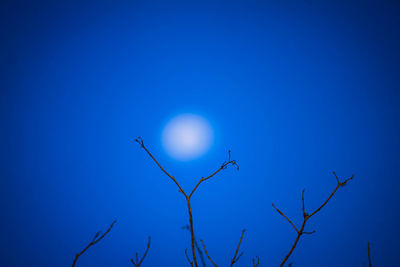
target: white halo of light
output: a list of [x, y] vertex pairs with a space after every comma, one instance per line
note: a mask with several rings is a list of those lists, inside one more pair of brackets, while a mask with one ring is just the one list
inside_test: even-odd
[[171, 119], [164, 128], [162, 134], [162, 143], [167, 153], [172, 157], [179, 160], [184, 161], [192, 160], [205, 154], [211, 146], [213, 141], [213, 132], [210, 124], [203, 117], [193, 114], [182, 114]]

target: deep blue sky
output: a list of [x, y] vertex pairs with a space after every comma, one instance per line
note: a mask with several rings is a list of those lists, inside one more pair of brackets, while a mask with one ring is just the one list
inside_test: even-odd
[[[187, 191], [201, 178], [217, 168], [227, 157], [228, 148], [239, 162], [240, 170], [228, 169], [200, 187], [192, 199], [196, 236], [205, 240], [213, 259], [222, 266], [228, 266], [243, 228], [247, 230], [242, 246], [245, 253], [236, 266], [250, 266], [252, 256], [260, 256], [262, 266], [277, 266], [288, 251], [295, 237], [294, 229], [270, 206], [274, 201], [298, 226], [301, 222], [301, 190], [306, 187], [306, 206], [310, 211], [322, 203], [336, 185], [332, 170], [344, 179], [354, 173], [356, 178], [338, 193], [326, 207], [309, 222], [308, 230], [318, 230], [313, 236], [304, 236], [290, 259], [294, 266], [360, 266], [367, 261], [367, 241], [371, 242], [373, 263], [377, 266], [393, 266], [398, 264], [400, 183], [399, 178], [400, 121], [399, 66], [400, 58], [399, 5], [386, 1], [226, 1], [201, 2], [99, 1], [73, 3], [69, 1], [1, 1], [0, 97], [1, 146], [0, 163], [0, 257], [2, 266], [70, 266], [75, 253], [82, 249], [97, 231], [106, 229], [114, 219], [119, 220], [109, 235], [80, 258], [77, 266], [132, 266], [129, 260], [136, 252], [143, 253], [148, 235], [152, 235], [152, 245], [143, 266], [188, 266], [183, 251], [191, 245], [188, 233], [180, 228], [188, 222], [185, 200], [174, 185], [155, 165], [133, 140], [140, 135], [165, 168], [176, 176]], [[173, 115], [190, 111], [202, 115], [211, 122], [216, 133], [216, 141], [209, 153], [195, 161], [184, 163], [169, 158], [161, 145], [161, 128]]]

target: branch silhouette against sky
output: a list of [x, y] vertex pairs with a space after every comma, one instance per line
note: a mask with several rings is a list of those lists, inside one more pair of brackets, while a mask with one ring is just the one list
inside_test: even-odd
[[[243, 254], [243, 252], [242, 252], [238, 255], [241, 244], [245, 231], [243, 228], [241, 236], [234, 255], [232, 259], [231, 258], [230, 267], [231, 267], [238, 261]], [[208, 252], [205, 245], [203, 240], [201, 240], [204, 250], [207, 256], [210, 261], [214, 266], [214, 267], [218, 267], [218, 265], [213, 261]], [[253, 266], [258, 266], [259, 262], [259, 258], [257, 255], [257, 263], [254, 258], [253, 261]]]
[[304, 234], [311, 234], [315, 233], [315, 230], [311, 231], [305, 231], [305, 227], [308, 220], [322, 209], [334, 195], [337, 191], [339, 188], [344, 187], [347, 183], [348, 182], [354, 178], [354, 175], [342, 182], [341, 183], [339, 179], [335, 172], [332, 172], [336, 179], [337, 183], [337, 184], [335, 188], [329, 196], [323, 203], [320, 207], [315, 210], [310, 214], [307, 213], [305, 209], [305, 205], [304, 194], [305, 190], [303, 188], [302, 193], [302, 203], [303, 221], [301, 226], [299, 230], [292, 221], [280, 210], [272, 203], [272, 205], [280, 215], [282, 215], [293, 227], [297, 233], [297, 236], [291, 248], [279, 266], [282, 267], [289, 258], [293, 252], [297, 245], [299, 241], [301, 236]]
[[[370, 252], [370, 242], [368, 242], [368, 249], [367, 247], [368, 251], [368, 257], [369, 267], [372, 267], [371, 255]], [[366, 267], [366, 265], [364, 262], [364, 267]]]
[[101, 235], [101, 232], [97, 232], [90, 243], [80, 252], [76, 254], [72, 264], [72, 267], [74, 267], [79, 257], [84, 253], [92, 246], [96, 244], [102, 240], [111, 230], [116, 222], [116, 220], [114, 220], [107, 230]]
[[136, 267], [139, 267], [142, 263], [146, 256], [150, 248], [151, 242], [151, 236], [149, 236], [148, 240], [147, 247], [141, 259], [139, 261], [139, 257], [137, 252], [136, 255], [136, 260], [132, 259], [130, 260], [132, 264]]
[[185, 252], [186, 256], [189, 262], [192, 266], [198, 267], [198, 262], [196, 256], [195, 245], [195, 241], [193, 221], [192, 211], [191, 204], [190, 200], [194, 193], [200, 185], [202, 183], [210, 179], [220, 172], [220, 171], [225, 169], [229, 166], [235, 166], [239, 171], [239, 167], [236, 161], [231, 159], [231, 154], [229, 149], [229, 156], [228, 161], [223, 162], [219, 168], [207, 177], [202, 177], [195, 186], [189, 194], [185, 192], [176, 179], [176, 178], [167, 172], [150, 152], [144, 144], [143, 139], [140, 137], [134, 140], [141, 146], [153, 160], [162, 171], [176, 184], [180, 191], [184, 196], [186, 200], [188, 209], [189, 221], [191, 237], [191, 241], [192, 255], [193, 260], [190, 260], [186, 250]]

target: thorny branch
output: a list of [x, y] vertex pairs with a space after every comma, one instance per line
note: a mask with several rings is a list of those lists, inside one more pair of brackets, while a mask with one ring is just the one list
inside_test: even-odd
[[80, 252], [76, 254], [73, 262], [72, 267], [74, 267], [79, 257], [87, 250], [92, 246], [96, 244], [100, 241], [109, 233], [116, 222], [116, 220], [114, 220], [108, 229], [100, 236], [101, 232], [97, 232], [90, 243]]
[[148, 241], [147, 247], [144, 253], [142, 259], [141, 257], [140, 262], [138, 258], [138, 253], [136, 253], [136, 261], [132, 259], [130, 260], [133, 265], [135, 265], [135, 267], [139, 267], [142, 263], [146, 256], [149, 250], [151, 242], [151, 236], [149, 236]]
[[303, 234], [311, 234], [315, 232], [316, 231], [312, 231], [310, 232], [304, 231], [305, 227], [306, 224], [308, 220], [322, 209], [334, 195], [336, 192], [340, 187], [344, 187], [347, 183], [349, 181], [353, 179], [354, 175], [342, 182], [341, 183], [339, 179], [335, 172], [333, 172], [337, 182], [337, 186], [335, 188], [329, 196], [321, 206], [315, 210], [310, 214], [306, 213], [305, 208], [304, 193], [304, 189], [302, 192], [302, 204], [303, 218], [303, 222], [299, 230], [286, 215], [282, 212], [273, 204], [272, 205], [277, 211], [277, 212], [281, 215], [293, 226], [297, 233], [297, 236], [290, 250], [283, 260], [280, 265], [280, 267], [282, 267], [288, 259], [294, 250], [300, 238]]
[[[193, 226], [193, 222], [191, 206], [190, 200], [192, 196], [201, 183], [211, 178], [221, 171], [221, 170], [225, 169], [230, 165], [235, 166], [239, 171], [239, 166], [235, 160], [231, 160], [231, 152], [229, 149], [229, 154], [228, 161], [223, 162], [221, 166], [209, 176], [201, 178], [193, 189], [190, 194], [187, 194], [182, 188], [178, 182], [175, 177], [168, 173], [155, 158], [150, 152], [144, 144], [143, 139], [140, 137], [134, 140], [141, 146], [153, 160], [157, 165], [168, 177], [172, 179], [179, 189], [180, 192], [185, 196], [187, 203], [188, 208], [189, 218], [191, 237], [192, 252], [193, 262], [195, 267], [199, 267], [198, 266], [195, 250], [195, 242]], [[189, 262], [191, 262], [188, 256], [186, 252], [186, 255]]]

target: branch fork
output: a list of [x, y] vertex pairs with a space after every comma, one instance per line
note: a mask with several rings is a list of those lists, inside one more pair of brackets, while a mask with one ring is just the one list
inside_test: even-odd
[[309, 232], [304, 230], [307, 222], [308, 220], [322, 209], [334, 195], [337, 191], [340, 188], [345, 186], [348, 182], [354, 178], [354, 175], [347, 179], [342, 182], [341, 183], [339, 179], [335, 172], [332, 172], [336, 179], [337, 183], [337, 184], [335, 188], [329, 196], [321, 206], [315, 210], [310, 214], [306, 212], [305, 208], [305, 204], [304, 195], [305, 189], [302, 190], [302, 204], [303, 222], [299, 230], [290, 219], [272, 203], [272, 205], [280, 215], [284, 217], [293, 227], [297, 233], [297, 236], [290, 250], [283, 260], [280, 265], [280, 267], [282, 267], [288, 259], [294, 250], [300, 238], [303, 234], [311, 234], [315, 233], [315, 230]]
[[162, 171], [175, 183], [179, 190], [184, 196], [186, 200], [188, 208], [189, 218], [191, 237], [192, 252], [193, 262], [189, 258], [186, 250], [185, 252], [187, 259], [192, 266], [198, 267], [198, 264], [195, 251], [195, 242], [193, 226], [193, 222], [191, 206], [190, 200], [192, 196], [201, 183], [210, 179], [222, 170], [227, 168], [229, 164], [235, 167], [239, 170], [239, 166], [235, 160], [231, 160], [231, 150], [228, 151], [228, 161], [223, 162], [221, 166], [209, 176], [201, 178], [196, 185], [189, 194], [185, 192], [176, 179], [176, 178], [166, 171], [157, 160], [151, 153], [144, 144], [143, 139], [140, 137], [134, 140], [141, 146], [153, 160]]
[[131, 261], [130, 259], [131, 263], [136, 267], [139, 267], [142, 263], [146, 256], [150, 248], [151, 240], [151, 236], [149, 236], [148, 241], [147, 247], [141, 259], [139, 261], [138, 253], [136, 253], [136, 260], [131, 259]]

